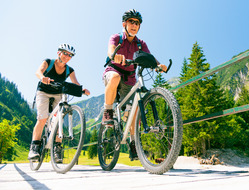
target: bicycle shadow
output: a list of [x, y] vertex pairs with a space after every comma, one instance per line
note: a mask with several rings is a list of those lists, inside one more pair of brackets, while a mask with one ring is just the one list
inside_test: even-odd
[[172, 169], [166, 173], [165, 174], [169, 176], [185, 176], [187, 177], [201, 175], [209, 175], [226, 176], [238, 176], [242, 174], [248, 174], [248, 175], [245, 176], [249, 176], [249, 172], [249, 171], [241, 170], [230, 171], [225, 169], [224, 170], [206, 169]]
[[23, 171], [15, 164], [14, 165], [15, 169], [17, 170], [19, 174], [23, 177], [25, 181], [31, 185], [33, 189], [37, 189], [50, 190], [50, 188], [49, 188], [44, 184], [40, 183], [40, 182], [33, 178]]
[[[191, 169], [172, 169], [159, 176], [167, 176], [196, 177], [199, 175], [208, 175], [227, 176], [238, 176], [242, 174], [245, 176], [249, 176], [249, 171], [241, 170], [230, 171], [225, 169], [224, 170], [206, 169], [195, 169], [189, 168]], [[141, 167], [134, 167], [127, 166], [114, 168], [113, 170], [109, 171], [105, 171], [99, 166], [90, 166], [92, 167], [87, 166], [85, 169], [84, 166], [81, 168], [74, 168], [69, 171], [70, 172], [96, 172], [106, 174], [132, 173], [142, 173], [150, 175], [155, 175], [157, 174], [152, 174], [143, 168]]]
[[91, 172], [108, 173], [119, 173], [136, 172], [147, 172], [144, 168], [140, 167], [131, 166], [127, 166], [123, 165], [114, 167], [115, 168], [110, 171], [106, 171], [101, 168], [101, 166], [93, 166], [81, 165], [77, 165], [73, 167], [69, 172]]
[[0, 166], [0, 170], [4, 168], [7, 164], [2, 164], [4, 165]]

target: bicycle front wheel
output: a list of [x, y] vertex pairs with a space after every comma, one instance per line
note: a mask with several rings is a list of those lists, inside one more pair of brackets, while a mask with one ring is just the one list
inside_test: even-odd
[[166, 172], [172, 168], [179, 154], [181, 147], [182, 142], [183, 126], [182, 118], [180, 109], [176, 99], [173, 94], [169, 91], [162, 88], [158, 87], [151, 90], [147, 93], [143, 99], [143, 101], [147, 123], [150, 128], [150, 132], [145, 132], [143, 124], [141, 118], [141, 113], [139, 108], [138, 113], [136, 119], [135, 137], [136, 147], [137, 153], [141, 163], [148, 172], [155, 174], [162, 174]]
[[[52, 165], [54, 169], [57, 173], [65, 173], [71, 169], [77, 161], [83, 146], [85, 135], [86, 126], [84, 114], [80, 108], [79, 106], [73, 105], [63, 111], [64, 116], [63, 117], [63, 137], [61, 140], [58, 136], [59, 120], [57, 123], [55, 128], [55, 132], [53, 134], [51, 146], [51, 159]], [[70, 130], [70, 126], [72, 126], [71, 128]]]
[[120, 138], [118, 134], [118, 123], [115, 118], [114, 121], [114, 126], [110, 127], [111, 126], [101, 125], [99, 132], [98, 141], [98, 155], [100, 166], [101, 166], [103, 170], [108, 171], [112, 170], [115, 166], [118, 160], [120, 151], [120, 143], [121, 139], [117, 139]]

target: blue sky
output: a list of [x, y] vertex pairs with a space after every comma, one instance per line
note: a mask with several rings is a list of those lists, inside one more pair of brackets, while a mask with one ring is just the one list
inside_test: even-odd
[[[83, 86], [91, 91], [91, 96], [81, 98], [81, 100], [100, 95], [104, 93], [104, 86], [102, 80], [103, 67], [107, 54], [107, 48], [110, 35], [121, 32], [122, 30], [122, 16], [125, 11], [133, 8], [138, 10], [143, 15], [143, 21], [138, 36], [146, 42], [152, 54], [163, 64], [167, 65], [170, 57], [173, 61], [173, 65], [169, 73], [163, 76], [168, 80], [173, 77], [178, 77], [181, 70], [184, 57], [189, 58], [191, 53], [192, 47], [196, 41], [202, 47], [207, 60], [211, 68], [227, 61], [233, 56], [245, 50], [249, 49], [249, 13], [248, 9], [249, 5], [249, 1], [245, 0], [168, 0], [128, 0], [124, 1], [112, 0], [93, 0], [89, 1], [83, 0], [10, 0], [1, 2], [0, 11], [0, 73], [10, 81], [14, 82], [23, 96], [27, 101], [32, 102], [35, 92], [38, 80], [35, 75], [36, 70], [45, 58], [56, 58], [58, 46], [62, 43], [68, 43], [74, 46], [76, 50], [76, 55], [68, 64], [75, 69], [78, 80]], [[150, 85], [150, 81], [146, 84]]]

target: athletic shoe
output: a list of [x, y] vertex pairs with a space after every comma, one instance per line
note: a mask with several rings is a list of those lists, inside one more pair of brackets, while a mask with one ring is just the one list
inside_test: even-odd
[[114, 111], [113, 109], [104, 109], [103, 117], [102, 120], [102, 124], [105, 125], [114, 125], [113, 115]]
[[28, 156], [28, 159], [31, 160], [38, 160], [40, 156], [39, 149], [40, 151], [40, 145], [36, 144], [31, 144], [30, 149]]

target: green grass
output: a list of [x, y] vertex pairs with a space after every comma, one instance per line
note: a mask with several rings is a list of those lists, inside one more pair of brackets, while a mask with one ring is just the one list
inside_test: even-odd
[[[96, 157], [93, 159], [88, 159], [87, 155], [87, 151], [85, 151], [85, 155], [83, 155], [83, 150], [79, 158], [79, 165], [93, 165], [98, 166], [100, 165], [99, 162], [98, 158]], [[129, 156], [128, 154], [124, 153], [120, 153], [120, 155], [118, 161], [119, 164], [123, 164], [131, 166], [142, 166], [139, 160], [134, 161], [130, 161]]]
[[[13, 156], [13, 161], [11, 161], [3, 160], [3, 163], [27, 163], [30, 161], [27, 159], [29, 150], [25, 149], [25, 148], [18, 145], [16, 147], [16, 155]], [[96, 157], [93, 159], [89, 159], [87, 155], [87, 151], [81, 151], [81, 154], [79, 158], [79, 165], [87, 165], [98, 166], [100, 165], [99, 162], [98, 158]], [[128, 154], [124, 153], [120, 153], [120, 155], [118, 161], [119, 164], [122, 164], [130, 166], [142, 166], [139, 160], [134, 161], [130, 161], [129, 156]], [[44, 159], [44, 162], [50, 162], [50, 154], [48, 157]]]
[[28, 158], [28, 154], [29, 150], [28, 151], [25, 147], [19, 146], [21, 145], [16, 144], [14, 148], [14, 150], [15, 154], [12, 157], [13, 161], [3, 160], [2, 164], [3, 163], [27, 163], [29, 162], [27, 158]]

